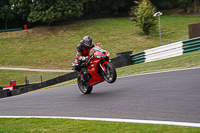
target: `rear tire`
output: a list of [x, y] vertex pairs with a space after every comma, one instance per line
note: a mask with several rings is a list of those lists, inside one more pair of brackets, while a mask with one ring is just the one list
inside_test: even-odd
[[79, 88], [82, 93], [87, 94], [91, 93], [91, 92], [93, 88], [93, 86], [89, 87], [87, 81], [86, 83], [82, 83], [80, 75], [79, 75], [77, 79], [77, 83]]
[[117, 74], [115, 68], [112, 63], [108, 62], [110, 63], [106, 63], [105, 65], [106, 73], [105, 72], [103, 78], [109, 83], [114, 83], [116, 80]]

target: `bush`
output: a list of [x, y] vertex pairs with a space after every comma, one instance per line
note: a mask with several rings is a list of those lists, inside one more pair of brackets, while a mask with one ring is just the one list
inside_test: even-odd
[[151, 30], [155, 30], [156, 28], [156, 26], [158, 22], [157, 17], [153, 17], [154, 13], [156, 12], [156, 8], [153, 6], [149, 0], [144, 0], [136, 7], [137, 8], [133, 7], [131, 9], [130, 15], [133, 15], [132, 21], [134, 22], [132, 23], [140, 27], [146, 35], [149, 35]]

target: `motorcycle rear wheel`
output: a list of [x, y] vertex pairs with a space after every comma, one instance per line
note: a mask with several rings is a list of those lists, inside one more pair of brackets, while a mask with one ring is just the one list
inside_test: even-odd
[[86, 94], [90, 94], [93, 88], [93, 86], [89, 87], [87, 83], [86, 81], [86, 83], [82, 83], [80, 75], [79, 75], [77, 79], [77, 83], [79, 88], [82, 93]]
[[115, 69], [112, 63], [108, 62], [110, 63], [106, 63], [105, 66], [106, 70], [106, 74], [105, 72], [103, 78], [109, 83], [114, 83], [116, 80], [117, 74]]

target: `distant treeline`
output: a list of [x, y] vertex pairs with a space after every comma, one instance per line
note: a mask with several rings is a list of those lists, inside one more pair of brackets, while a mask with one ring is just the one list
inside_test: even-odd
[[[121, 16], [128, 15], [132, 6], [136, 6], [134, 1], [141, 2], [143, 0], [0, 0], [0, 29], [15, 28], [21, 27], [25, 24], [29, 24], [31, 26], [39, 24], [45, 24], [52, 25], [58, 22], [66, 21], [70, 20], [94, 18], [109, 17]], [[167, 9], [180, 8], [187, 12], [200, 12], [199, 3], [200, 0], [150, 0], [155, 7], [159, 10]]]

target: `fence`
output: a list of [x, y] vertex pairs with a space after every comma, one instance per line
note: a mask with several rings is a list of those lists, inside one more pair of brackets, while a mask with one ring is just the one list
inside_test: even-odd
[[31, 76], [26, 76], [25, 79], [25, 83], [30, 84], [39, 83], [52, 79], [60, 76], [60, 74], [56, 74], [58, 75], [45, 75]]
[[156, 61], [157, 60], [164, 59], [172, 57], [179, 56], [184, 54], [193, 52], [200, 51], [200, 37], [196, 37], [198, 38], [188, 39], [190, 40], [181, 41], [158, 47], [157, 47], [150, 49], [137, 53], [131, 55], [132, 63], [132, 64], [136, 64], [146, 62]]

